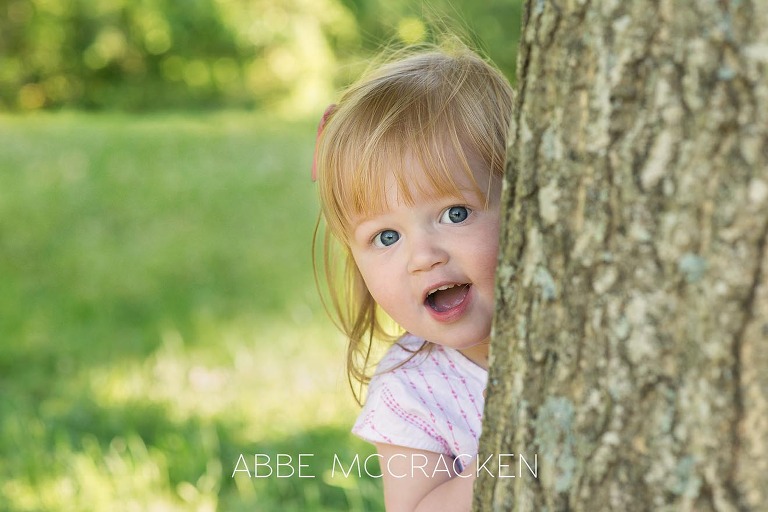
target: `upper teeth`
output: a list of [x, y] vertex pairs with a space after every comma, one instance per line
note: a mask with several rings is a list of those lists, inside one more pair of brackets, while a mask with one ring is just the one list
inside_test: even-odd
[[428, 295], [430, 295], [438, 291], [449, 289], [458, 285], [454, 284], [450, 284], [448, 285], [444, 285], [437, 288], [433, 289], [428, 292]]

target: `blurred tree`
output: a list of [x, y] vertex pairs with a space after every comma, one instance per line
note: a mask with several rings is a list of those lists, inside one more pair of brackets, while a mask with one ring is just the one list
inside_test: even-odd
[[519, 25], [519, 0], [447, 1], [425, 2], [368, 0], [111, 0], [6, 0], [0, 4], [0, 109], [27, 109], [67, 107], [141, 109], [232, 106], [237, 107], [280, 103], [299, 111], [316, 108], [330, 98], [334, 89], [349, 82], [359, 71], [357, 64], [384, 42], [394, 39], [412, 43], [428, 37], [425, 19], [457, 19], [476, 35], [476, 42], [512, 77], [516, 52], [509, 49]]
[[434, 0], [427, 2], [408, 0], [395, 0], [387, 2], [380, 0], [342, 0], [343, 4], [354, 15], [359, 27], [362, 48], [368, 53], [375, 52], [383, 42], [391, 41], [413, 43], [430, 38], [430, 26], [459, 31], [494, 61], [511, 81], [515, 78], [516, 46], [519, 36], [522, 0]]
[[755, 510], [764, 510], [768, 499], [768, 190], [768, 4], [761, 2], [663, 2], [559, 3], [528, 0], [525, 11], [518, 107], [511, 131], [495, 325], [486, 412], [480, 448], [482, 454], [522, 453], [530, 464], [538, 454], [538, 479], [516, 461], [509, 466], [516, 478], [493, 478], [481, 470], [475, 497], [476, 510]]
[[[335, 62], [328, 42], [331, 37], [336, 46], [353, 44], [356, 36], [354, 19], [333, 0], [282, 0], [185, 0], [11, 0], [0, 8], [0, 104], [8, 109], [68, 106], [137, 109], [201, 106], [248, 106], [300, 95], [315, 87], [321, 92], [331, 84], [327, 78]], [[317, 76], [324, 76], [325, 85]]]

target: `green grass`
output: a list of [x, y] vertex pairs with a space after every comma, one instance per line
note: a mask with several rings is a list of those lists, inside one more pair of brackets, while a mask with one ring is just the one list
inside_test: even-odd
[[[310, 240], [318, 207], [309, 174], [315, 122], [281, 120], [254, 113], [228, 113], [137, 117], [115, 114], [58, 113], [24, 117], [0, 116], [0, 512], [43, 511], [383, 510], [379, 480], [329, 477], [334, 453], [346, 462], [373, 449], [348, 433], [356, 412], [343, 373], [343, 340], [329, 325], [317, 300], [311, 269]], [[250, 478], [233, 472], [240, 453], [252, 462], [254, 453], [313, 453], [311, 472], [316, 478]]]

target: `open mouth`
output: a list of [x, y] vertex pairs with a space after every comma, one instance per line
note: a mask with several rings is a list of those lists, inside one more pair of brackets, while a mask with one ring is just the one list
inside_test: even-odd
[[461, 305], [465, 300], [471, 286], [469, 283], [461, 284], [453, 284], [445, 285], [430, 291], [427, 296], [425, 302], [430, 308], [439, 313], [447, 312]]

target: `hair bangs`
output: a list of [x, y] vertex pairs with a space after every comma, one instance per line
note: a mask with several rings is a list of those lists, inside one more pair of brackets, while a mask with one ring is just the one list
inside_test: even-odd
[[[422, 105], [411, 105], [368, 129], [346, 130], [345, 143], [338, 146], [335, 161], [325, 168], [332, 174], [326, 177], [327, 182], [332, 184], [333, 201], [337, 218], [334, 229], [343, 240], [347, 238], [354, 219], [370, 217], [392, 208], [390, 188], [394, 186], [397, 201], [410, 206], [414, 204], [417, 196], [436, 198], [461, 195], [468, 192], [487, 197], [487, 192], [478, 185], [470, 159], [478, 159], [482, 165], [487, 165], [475, 145], [464, 141], [483, 140], [483, 134], [471, 133], [470, 123], [461, 123], [461, 117], [453, 113], [450, 105], [442, 107], [440, 112], [425, 112]], [[456, 182], [456, 170], [463, 173], [474, 187], [472, 191], [461, 190]], [[412, 172], [415, 165], [419, 172]]]

